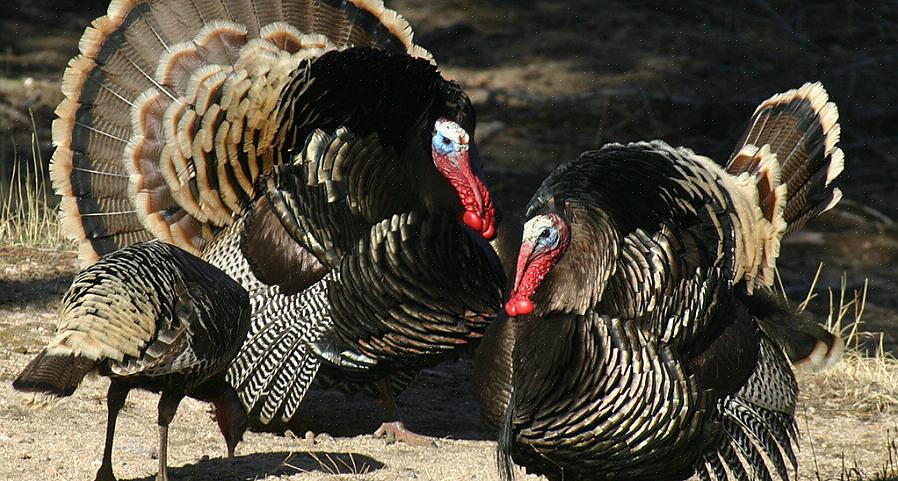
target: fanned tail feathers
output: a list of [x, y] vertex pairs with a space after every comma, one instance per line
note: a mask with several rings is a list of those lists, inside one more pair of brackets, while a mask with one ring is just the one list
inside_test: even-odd
[[771, 154], [776, 156], [779, 167], [781, 184], [786, 186], [786, 200], [783, 206], [783, 217], [787, 225], [784, 236], [798, 230], [812, 218], [835, 205], [841, 197], [841, 192], [833, 183], [844, 169], [844, 154], [837, 146], [841, 130], [838, 120], [838, 110], [835, 104], [829, 101], [828, 95], [821, 83], [806, 83], [799, 88], [775, 95], [759, 105], [751, 119], [726, 168], [729, 173], [751, 172], [756, 165], [748, 164], [739, 154], [745, 146], [768, 147]]
[[840, 135], [837, 109], [834, 103], [828, 101], [828, 94], [820, 83], [808, 83], [799, 88], [776, 95], [760, 104], [725, 168], [727, 172], [756, 186], [751, 192], [768, 226], [754, 234], [758, 239], [754, 243], [758, 256], [756, 281], [748, 283], [748, 289], [771, 285], [781, 239], [804, 226], [808, 221], [835, 205], [842, 196], [834, 181], [844, 169], [844, 155], [836, 145]]
[[352, 0], [339, 4], [293, 0], [226, 0], [222, 2], [113, 0], [105, 16], [97, 19], [86, 30], [79, 43], [80, 54], [70, 61], [61, 85], [65, 98], [57, 108], [53, 129], [54, 154], [50, 170], [54, 188], [61, 197], [60, 214], [64, 233], [79, 243], [79, 258], [88, 266], [103, 254], [155, 236], [193, 252], [199, 252], [217, 229], [230, 223], [243, 204], [253, 197], [255, 181], [270, 168], [275, 112], [281, 90], [301, 60], [349, 46], [378, 47], [430, 60], [430, 54], [415, 44], [408, 22], [377, 0]]

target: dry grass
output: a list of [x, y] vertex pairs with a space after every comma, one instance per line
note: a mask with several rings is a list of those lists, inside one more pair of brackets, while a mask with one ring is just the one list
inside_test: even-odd
[[[832, 367], [821, 372], [800, 372], [800, 385], [814, 411], [843, 416], [848, 415], [859, 419], [873, 419], [882, 414], [894, 412], [898, 406], [898, 359], [885, 350], [882, 340], [882, 333], [863, 332], [863, 316], [867, 298], [868, 286], [866, 280], [862, 289], [850, 291], [847, 287], [847, 278], [844, 274], [838, 294], [827, 289], [829, 312], [824, 326], [832, 332], [839, 333], [845, 342], [846, 348], [841, 360]], [[843, 452], [841, 469], [838, 477], [822, 475], [817, 464], [818, 449], [813, 438], [807, 440], [813, 459], [813, 477], [818, 481], [898, 481], [898, 441], [894, 438], [898, 431], [886, 428], [885, 460], [872, 470], [861, 466], [856, 459], [846, 460]], [[806, 297], [798, 306], [803, 310], [818, 296], [814, 292], [822, 268], [821, 264]], [[802, 423], [808, 423], [808, 411], [798, 415]], [[811, 431], [806, 425], [804, 431]]]
[[[847, 280], [843, 275], [841, 290], [837, 293], [828, 291], [830, 309], [825, 325], [829, 331], [840, 334], [846, 345], [846, 349], [840, 362], [825, 371], [817, 373], [804, 373], [802, 381], [803, 386], [814, 386], [808, 390], [816, 394], [815, 404], [823, 408], [850, 412], [859, 416], [867, 416], [877, 413], [889, 412], [898, 407], [898, 359], [884, 349], [881, 333], [863, 332], [863, 317], [867, 296], [867, 282], [862, 289], [851, 292], [846, 288]], [[800, 305], [803, 309], [816, 295], [810, 293]], [[811, 288], [812, 293], [817, 280], [816, 276]]]
[[21, 162], [16, 158], [12, 163], [12, 172], [7, 186], [0, 186], [0, 244], [40, 248], [62, 249], [71, 248], [72, 244], [63, 237], [58, 226], [56, 214], [49, 201], [49, 181], [45, 173], [43, 156], [40, 151], [36, 125], [32, 113], [31, 162]]

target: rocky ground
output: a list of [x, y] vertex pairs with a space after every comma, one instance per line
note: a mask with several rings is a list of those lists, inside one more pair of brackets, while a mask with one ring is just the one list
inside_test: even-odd
[[[831, 309], [828, 294], [845, 285], [850, 296], [868, 283], [861, 349], [881, 341], [886, 355], [898, 347], [898, 268], [898, 232], [892, 219], [898, 218], [898, 197], [893, 192], [898, 173], [894, 126], [898, 123], [898, 94], [892, 87], [898, 64], [898, 5], [881, 1], [875, 8], [847, 2], [749, 1], [729, 6], [695, 0], [676, 2], [631, 2], [471, 0], [427, 1], [402, 0], [388, 3], [411, 19], [421, 43], [433, 52], [448, 76], [460, 80], [477, 105], [479, 145], [496, 199], [510, 209], [520, 209], [541, 178], [559, 162], [605, 142], [660, 138], [717, 158], [726, 157], [755, 104], [774, 93], [821, 79], [840, 108], [846, 157], [845, 202], [786, 244], [779, 265], [785, 291], [793, 298], [803, 297], [821, 261], [824, 265], [810, 309], [823, 319]], [[220, 459], [224, 445], [205, 405], [186, 400], [173, 424], [170, 457], [172, 479], [244, 480], [259, 479], [494, 480], [494, 444], [480, 425], [468, 382], [469, 360], [463, 359], [427, 371], [398, 401], [411, 430], [440, 438], [438, 449], [390, 445], [366, 435], [376, 429], [381, 411], [371, 400], [317, 392], [302, 406], [309, 423], [295, 436], [249, 433], [235, 460]], [[876, 359], [853, 357], [831, 374], [799, 376], [803, 391], [799, 412], [802, 439], [798, 480], [897, 479], [898, 368], [881, 354]], [[15, 159], [30, 159], [32, 133], [48, 159], [51, 112], [59, 99], [58, 80], [84, 26], [106, 8], [103, 1], [38, 0], [8, 3], [0, 20], [0, 127], [0, 180], [5, 184]], [[72, 398], [51, 409], [35, 413], [18, 407], [5, 387], [0, 392], [0, 480], [91, 479], [101, 457], [105, 412], [105, 380], [89, 380]], [[75, 270], [74, 253], [14, 246], [0, 238], [0, 384], [7, 384], [52, 333], [55, 309]], [[155, 395], [135, 393], [120, 417], [114, 465], [120, 479], [151, 479], [156, 471]], [[305, 429], [322, 434], [306, 440]]]

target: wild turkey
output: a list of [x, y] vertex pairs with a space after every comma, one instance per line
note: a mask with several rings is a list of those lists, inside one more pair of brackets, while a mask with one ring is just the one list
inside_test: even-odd
[[508, 458], [552, 480], [683, 480], [696, 472], [702, 480], [771, 479], [771, 473], [788, 480], [787, 464], [796, 465], [793, 448], [797, 386], [783, 348], [788, 348], [793, 362], [804, 361], [822, 367], [838, 359], [842, 342], [777, 300], [770, 290], [781, 239], [836, 203], [842, 194], [833, 182], [843, 169], [836, 110], [819, 82], [777, 95], [760, 104], [725, 168], [684, 148], [674, 148], [660, 141], [608, 145], [557, 168], [542, 184], [528, 205], [515, 278], [505, 309], [508, 316], [498, 319], [487, 332], [475, 364], [475, 384], [486, 422], [498, 429], [501, 473], [510, 477]]
[[111, 379], [107, 398], [108, 416], [103, 460], [96, 477], [98, 481], [114, 480], [111, 460], [116, 420], [130, 390], [136, 388], [159, 392], [158, 422], [160, 435], [158, 480], [167, 480], [167, 443], [168, 427], [184, 395], [213, 403], [218, 423], [231, 457], [247, 426], [247, 417], [234, 389], [225, 382], [225, 370], [238, 351], [248, 329], [250, 316], [248, 295], [244, 289], [218, 269], [177, 247], [156, 240], [134, 245], [108, 255], [77, 275], [62, 301], [57, 333], [45, 349], [28, 364], [13, 383], [13, 387], [31, 402], [43, 403], [71, 395], [86, 374], [95, 371]]
[[[239, 281], [251, 294], [254, 314], [249, 339], [230, 374], [248, 408], [266, 420], [276, 415], [290, 417], [317, 369], [319, 354], [360, 349], [364, 352], [436, 358], [480, 336], [501, 303], [499, 279], [492, 273], [467, 272], [471, 279], [488, 284], [468, 302], [454, 282], [443, 306], [435, 306], [434, 287], [444, 287], [461, 261], [419, 244], [437, 231], [441, 245], [465, 244], [455, 253], [478, 258], [477, 268], [495, 264], [495, 256], [482, 239], [496, 239], [496, 213], [482, 179], [473, 136], [475, 119], [470, 101], [457, 84], [443, 79], [427, 52], [413, 43], [409, 24], [379, 1], [225, 0], [221, 2], [113, 1], [106, 16], [96, 20], [81, 39], [81, 54], [71, 62], [62, 84], [66, 98], [56, 110], [52, 175], [61, 203], [63, 229], [80, 243], [80, 257], [86, 262], [130, 243], [156, 237], [199, 254]], [[395, 254], [399, 235], [406, 264], [389, 266], [406, 285], [440, 282], [425, 292], [433, 312], [419, 309], [418, 291], [393, 284], [370, 299], [340, 283], [362, 288], [374, 279], [355, 280], [345, 269], [372, 268], [384, 258], [364, 259], [368, 252]], [[383, 311], [358, 320], [345, 319], [332, 328], [324, 294]], [[406, 343], [409, 329], [420, 336], [438, 328], [430, 348]], [[439, 270], [439, 279], [415, 278], [425, 267]], [[480, 235], [475, 239], [458, 227], [460, 221]], [[400, 316], [393, 328], [382, 322]], [[345, 312], [359, 308], [343, 304], [338, 310]], [[333, 330], [351, 326], [351, 334]]]

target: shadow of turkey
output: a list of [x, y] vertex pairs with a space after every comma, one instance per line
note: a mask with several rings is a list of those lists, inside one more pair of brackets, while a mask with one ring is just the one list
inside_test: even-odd
[[[439, 446], [439, 438], [470, 440], [491, 440], [491, 436], [481, 423], [477, 404], [470, 386], [471, 359], [463, 358], [458, 360], [446, 362], [432, 368], [424, 369], [406, 390], [397, 397], [397, 404], [403, 413], [404, 422], [414, 432], [436, 439]], [[313, 389], [307, 394], [299, 411], [300, 415], [288, 426], [276, 423], [265, 426], [254, 425], [249, 428], [255, 430], [281, 432], [290, 428], [301, 439], [309, 430], [316, 434], [325, 433], [335, 437], [350, 437], [369, 434], [380, 425], [381, 406], [370, 396], [362, 393], [346, 394], [330, 389]]]
[[[169, 467], [170, 478], [197, 481], [232, 481], [257, 479], [272, 476], [290, 475], [304, 473], [321, 473], [329, 475], [364, 474], [378, 471], [384, 467], [383, 463], [371, 457], [356, 453], [315, 451], [295, 452], [281, 452], [256, 453], [230, 458], [218, 458], [202, 460], [195, 463], [177, 467]], [[156, 474], [139, 478], [123, 479], [119, 481], [155, 481]]]

